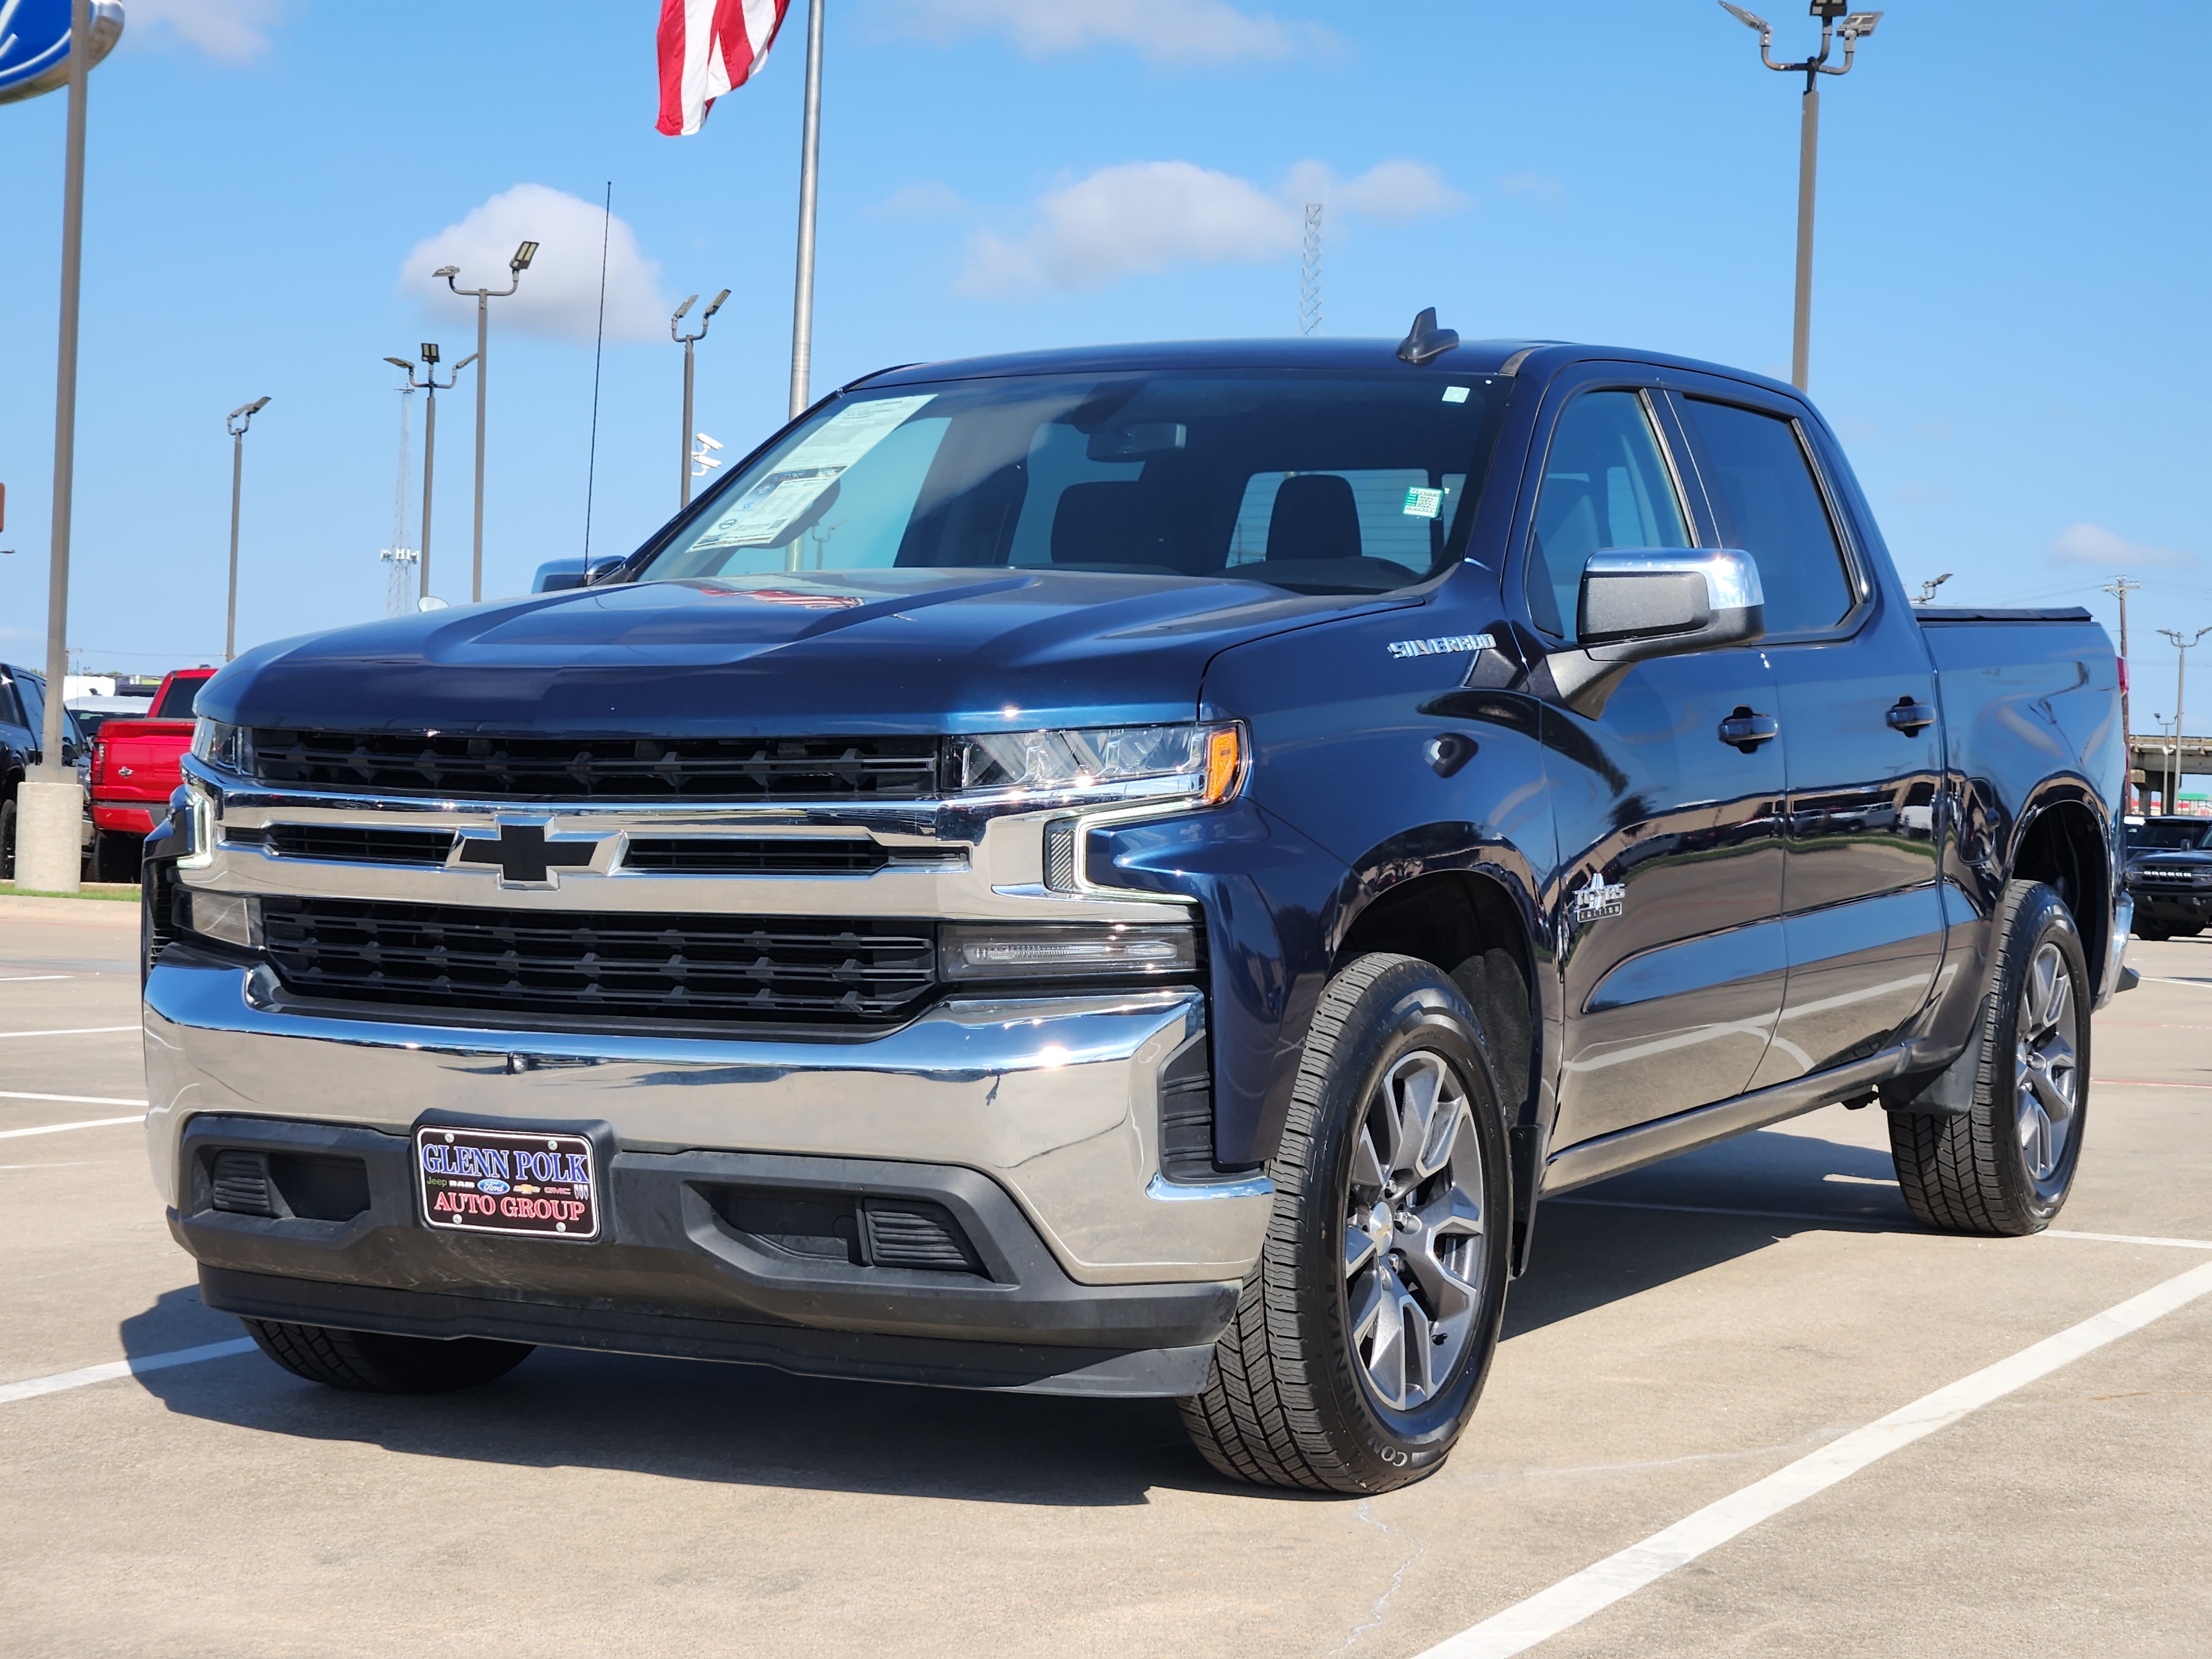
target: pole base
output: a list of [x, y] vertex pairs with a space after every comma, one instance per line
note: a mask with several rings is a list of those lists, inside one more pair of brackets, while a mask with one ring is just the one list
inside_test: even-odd
[[72, 769], [63, 781], [42, 781], [35, 774], [18, 785], [15, 880], [17, 890], [71, 894], [80, 891], [82, 852], [83, 793]]

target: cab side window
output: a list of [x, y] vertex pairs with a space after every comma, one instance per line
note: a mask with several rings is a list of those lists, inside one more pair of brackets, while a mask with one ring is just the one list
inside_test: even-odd
[[1542, 631], [1570, 641], [1575, 637], [1582, 574], [1590, 554], [1605, 549], [1689, 548], [1686, 520], [1641, 398], [1632, 391], [1607, 391], [1583, 394], [1559, 418], [1552, 439], [1536, 506], [1523, 584], [1532, 619]]
[[1765, 596], [1767, 633], [1775, 635], [1826, 629], [1843, 620], [1855, 601], [1852, 586], [1838, 538], [1796, 425], [1790, 420], [1730, 404], [1686, 398], [1680, 405], [1701, 446], [1700, 461], [1724, 546], [1750, 553], [1758, 565]]

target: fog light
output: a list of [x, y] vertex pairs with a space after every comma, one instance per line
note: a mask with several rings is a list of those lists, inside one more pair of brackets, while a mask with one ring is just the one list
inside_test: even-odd
[[180, 895], [180, 903], [185, 912], [185, 925], [194, 933], [244, 948], [255, 948], [259, 945], [260, 927], [258, 900], [250, 896], [215, 892], [186, 890]]
[[947, 980], [1064, 978], [1083, 976], [1161, 976], [1193, 972], [1196, 966], [1196, 936], [1191, 926], [1175, 924], [1045, 924], [1024, 927], [950, 926], [944, 930], [940, 970]]

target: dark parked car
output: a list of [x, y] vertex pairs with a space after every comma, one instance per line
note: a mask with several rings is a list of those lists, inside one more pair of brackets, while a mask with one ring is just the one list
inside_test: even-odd
[[235, 1313], [277, 1364], [338, 1388], [428, 1391], [495, 1377], [541, 1343], [765, 1363], [809, 1374], [1073, 1394], [1170, 1396], [1218, 1469], [1279, 1486], [1376, 1492], [1437, 1468], [1469, 1419], [1546, 1197], [1837, 1101], [1884, 1108], [1905, 1199], [1929, 1226], [1986, 1235], [2038, 1231], [2065, 1201], [2082, 1141], [2091, 1012], [2123, 983], [2117, 661], [2087, 612], [1914, 610], [1832, 432], [1797, 391], [1751, 374], [1638, 351], [1455, 339], [1427, 315], [1407, 340], [1133, 345], [898, 368], [847, 386], [772, 438], [611, 572], [583, 588], [384, 622], [252, 651], [209, 683], [174, 810], [148, 848], [145, 1014], [153, 1170], [210, 1307]]
[[[18, 813], [17, 789], [31, 767], [40, 763], [45, 714], [45, 676], [29, 668], [0, 663], [0, 880], [12, 881], [15, 877]], [[81, 787], [88, 781], [92, 752], [72, 714], [64, 708], [64, 761], [76, 767]], [[88, 859], [94, 840], [94, 825], [88, 803], [81, 828], [81, 850]]]
[[2126, 886], [2135, 902], [2133, 931], [2139, 937], [2153, 940], [2197, 935], [2212, 921], [2212, 819], [2172, 815], [2129, 821], [2126, 827]]

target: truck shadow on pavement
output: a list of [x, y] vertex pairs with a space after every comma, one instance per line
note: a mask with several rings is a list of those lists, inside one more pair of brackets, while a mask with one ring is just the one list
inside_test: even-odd
[[[995, 1395], [798, 1377], [759, 1367], [547, 1350], [486, 1388], [422, 1398], [348, 1395], [294, 1379], [258, 1355], [144, 1373], [136, 1382], [178, 1413], [264, 1433], [375, 1445], [391, 1452], [522, 1468], [584, 1467], [709, 1482], [1054, 1506], [1141, 1505], [1152, 1488], [1255, 1492], [1216, 1477], [1188, 1444], [1170, 1402]], [[1808, 1136], [1760, 1133], [1602, 1183], [1541, 1212], [1532, 1267], [1508, 1298], [1506, 1340], [1765, 1248], [1791, 1233], [1831, 1226], [1919, 1231], [1887, 1178], [1887, 1155]], [[125, 1352], [137, 1356], [176, 1347], [179, 1329], [210, 1320], [186, 1285], [120, 1325]], [[1792, 1216], [1752, 1217], [1628, 1207], [1658, 1203], [1793, 1212]]]

